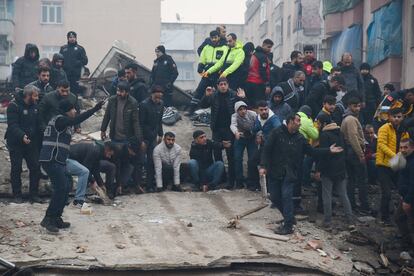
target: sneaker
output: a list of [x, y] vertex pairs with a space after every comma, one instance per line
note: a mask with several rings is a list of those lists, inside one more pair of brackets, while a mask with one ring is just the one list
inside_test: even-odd
[[59, 228], [56, 225], [55, 220], [49, 217], [43, 217], [45, 218], [41, 221], [40, 225], [45, 228], [48, 232], [53, 233], [57, 233], [59, 232]]
[[35, 196], [31, 196], [30, 198], [30, 202], [31, 204], [35, 203], [39, 203], [42, 204], [46, 202], [38, 196], [36, 194]]
[[180, 192], [182, 192], [182, 189], [180, 185], [174, 185], [171, 187], [171, 191]]
[[282, 225], [280, 226], [274, 230], [275, 235], [276, 234], [283, 235], [288, 235], [293, 233], [294, 232], [292, 227], [289, 227], [284, 225], [282, 226]]
[[68, 228], [70, 227], [70, 223], [68, 222], [64, 222], [62, 218], [60, 217], [56, 219], [55, 223], [57, 228], [62, 229]]
[[75, 200], [77, 199], [73, 200], [73, 206], [77, 208], [81, 208], [82, 206], [85, 202], [84, 200]]

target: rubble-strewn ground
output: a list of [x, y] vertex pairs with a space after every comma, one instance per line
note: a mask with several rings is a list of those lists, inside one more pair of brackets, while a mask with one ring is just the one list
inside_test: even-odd
[[[214, 268], [229, 269], [243, 275], [296, 275], [301, 274], [316, 275], [322, 272], [331, 275], [346, 275], [351, 274], [352, 267], [365, 265], [367, 270], [382, 272], [389, 275], [398, 268], [394, 263], [391, 270], [383, 269], [379, 263], [378, 244], [389, 239], [397, 230], [394, 228], [382, 228], [374, 221], [359, 223], [356, 228], [371, 238], [370, 245], [358, 246], [344, 241], [350, 233], [342, 222], [341, 212], [337, 210], [334, 219], [334, 230], [330, 234], [317, 227], [322, 215], [316, 213], [315, 198], [315, 189], [307, 188], [304, 194], [304, 206], [310, 215], [307, 219], [299, 221], [295, 233], [287, 242], [251, 236], [248, 231], [257, 231], [271, 234], [277, 220], [282, 218], [277, 210], [268, 207], [242, 219], [239, 229], [230, 229], [226, 227], [228, 220], [236, 215], [260, 205], [263, 201], [260, 194], [243, 190], [232, 191], [220, 190], [207, 193], [193, 192], [178, 193], [166, 192], [155, 194], [131, 195], [117, 197], [116, 206], [105, 206], [93, 204], [93, 215], [82, 215], [79, 210], [69, 206], [65, 209], [64, 218], [72, 223], [72, 227], [56, 236], [46, 234], [39, 225], [48, 204], [11, 204], [9, 198], [0, 199], [0, 257], [24, 265], [32, 265], [47, 271], [54, 268], [59, 268], [72, 273], [64, 275], [76, 275], [87, 269], [97, 269], [101, 272], [109, 270], [144, 270], [191, 269], [183, 272], [171, 272], [167, 275], [205, 275], [196, 273], [197, 268]], [[188, 160], [188, 152], [195, 127], [186, 117], [174, 126], [164, 128], [173, 131], [178, 135], [176, 141], [184, 148], [184, 161]], [[10, 194], [8, 153], [3, 146], [0, 150], [0, 194], [6, 195]], [[102, 118], [99, 114], [83, 124], [83, 131], [87, 133], [99, 130]], [[324, 251], [329, 255], [323, 258], [316, 250], [305, 248], [308, 240], [320, 240]], [[389, 259], [395, 261], [395, 249], [391, 245]], [[214, 275], [234, 275], [229, 272], [217, 270]], [[235, 264], [250, 264], [254, 268], [239, 268]], [[6, 124], [0, 124], [0, 136], [4, 135]], [[268, 268], [273, 264], [287, 265], [281, 268]], [[47, 180], [42, 185], [42, 191], [47, 193]], [[25, 187], [27, 184], [27, 172], [23, 172]], [[300, 270], [290, 271], [286, 267], [296, 267]], [[372, 194], [378, 196], [378, 190], [374, 189]], [[209, 128], [201, 128], [209, 134]], [[104, 275], [114, 275], [112, 271]], [[55, 275], [59, 275], [63, 270], [58, 271]]]

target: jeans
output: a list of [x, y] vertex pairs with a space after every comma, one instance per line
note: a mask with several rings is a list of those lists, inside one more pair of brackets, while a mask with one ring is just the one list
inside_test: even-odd
[[100, 172], [103, 172], [105, 175], [105, 186], [108, 192], [110, 192], [115, 193], [116, 189], [115, 185], [116, 165], [111, 162], [107, 160], [100, 160], [99, 164], [100, 168]]
[[203, 170], [199, 168], [198, 160], [191, 159], [188, 164], [190, 172], [191, 177], [194, 185], [200, 187], [200, 183], [205, 183], [212, 188], [216, 188], [220, 182], [224, 171], [224, 163], [221, 161], [216, 161], [207, 168]]
[[396, 179], [396, 173], [393, 172], [390, 168], [382, 166], [378, 166], [377, 168], [378, 174], [378, 180], [380, 184], [381, 190], [381, 204], [380, 208], [381, 214], [382, 219], [387, 220], [388, 220], [390, 216], [390, 212], [389, 208], [391, 199], [391, 192], [392, 188], [394, 185], [394, 179]]
[[369, 210], [368, 195], [368, 191], [367, 176], [366, 167], [365, 163], [361, 163], [359, 159], [352, 149], [352, 147], [348, 146], [347, 151], [346, 163], [348, 179], [348, 197], [350, 201], [352, 208], [355, 209], [356, 207], [355, 192], [358, 187], [358, 194], [360, 203], [362, 209]]
[[293, 193], [294, 181], [287, 178], [288, 177], [281, 178], [277, 178], [270, 176], [269, 179], [269, 186], [270, 198], [273, 204], [275, 204], [279, 210], [282, 214], [284, 219], [284, 227], [288, 228], [292, 228], [294, 223]]
[[[244, 150], [247, 149], [248, 159], [249, 160], [251, 160], [252, 159], [255, 152], [257, 150], [255, 141], [254, 137], [246, 139], [247, 138], [240, 138], [239, 140], [235, 140], [234, 143], [234, 153], [235, 173], [235, 177], [237, 182], [241, 182], [244, 180], [243, 173], [243, 158]], [[248, 165], [249, 165], [249, 161], [248, 161]]]
[[[221, 128], [219, 129], [215, 129], [212, 134], [213, 140], [216, 142], [230, 141], [232, 143], [231, 147], [225, 149], [228, 165], [228, 177], [227, 179], [228, 183], [228, 187], [233, 188], [235, 179], [234, 158], [234, 138], [233, 134], [230, 129], [231, 128]], [[223, 156], [222, 149], [217, 149], [216, 147], [214, 150], [214, 160], [219, 161], [223, 161]]]
[[331, 223], [332, 217], [332, 196], [333, 188], [335, 188], [338, 195], [344, 208], [345, 214], [348, 219], [351, 219], [352, 215], [352, 209], [347, 194], [346, 179], [339, 180], [335, 181], [328, 177], [322, 175], [321, 179], [322, 183], [322, 196], [323, 200], [324, 220], [325, 223]]
[[75, 200], [85, 200], [85, 196], [88, 182], [89, 174], [89, 170], [84, 166], [77, 161], [72, 159], [67, 159], [66, 162], [66, 173], [71, 176], [76, 176], [79, 178], [78, 179], [75, 196]]
[[21, 196], [22, 192], [21, 189], [22, 183], [21, 179], [22, 167], [22, 162], [24, 158], [29, 170], [29, 190], [30, 196], [37, 196], [38, 192], [38, 188], [40, 176], [39, 153], [38, 148], [33, 145], [25, 145], [18, 148], [9, 148], [11, 167], [11, 173], [10, 177], [14, 196]]
[[67, 201], [70, 189], [68, 179], [66, 173], [66, 165], [61, 164], [55, 161], [49, 162], [41, 162], [42, 167], [48, 175], [51, 181], [51, 184], [53, 189], [51, 199], [48, 207], [46, 211], [46, 216], [54, 219], [58, 218], [62, 216], [63, 210]]

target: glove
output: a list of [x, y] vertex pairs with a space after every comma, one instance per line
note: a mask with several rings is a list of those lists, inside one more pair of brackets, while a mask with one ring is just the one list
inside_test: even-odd
[[97, 102], [94, 108], [97, 110], [100, 110], [105, 103], [105, 101], [101, 100], [103, 101], [99, 101], [98, 104]]

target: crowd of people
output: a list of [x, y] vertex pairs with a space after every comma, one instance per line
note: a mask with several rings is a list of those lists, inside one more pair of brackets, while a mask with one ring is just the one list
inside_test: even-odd
[[[51, 201], [41, 225], [53, 233], [71, 225], [62, 220], [62, 213], [72, 187], [70, 179], [74, 174], [79, 177], [73, 206], [83, 206], [88, 183], [93, 190], [99, 186], [112, 198], [129, 190], [137, 192], [160, 192], [168, 188], [174, 191], [182, 191], [181, 182], [189, 180], [195, 190], [208, 191], [223, 186], [228, 189], [246, 188], [253, 191], [260, 191], [260, 178], [266, 178], [272, 207], [280, 209], [284, 219], [274, 233], [285, 235], [292, 233], [296, 214], [304, 212], [301, 200], [303, 187], [318, 183], [317, 210], [324, 214], [322, 227], [329, 231], [332, 225], [333, 196], [338, 195], [345, 213], [346, 223], [351, 226], [355, 214], [375, 215], [368, 191], [369, 184], [379, 184], [381, 192], [379, 218], [384, 225], [390, 225], [392, 209], [391, 189], [398, 187], [401, 200], [396, 203], [396, 221], [406, 242], [413, 243], [414, 159], [413, 125], [414, 88], [395, 91], [393, 84], [386, 84], [383, 92], [368, 63], [363, 63], [356, 69], [351, 53], [343, 53], [341, 61], [334, 66], [328, 61], [317, 60], [313, 46], [305, 45], [303, 52], [296, 50], [291, 53], [290, 60], [280, 67], [272, 63], [272, 41], [266, 38], [261, 45], [256, 47], [250, 42], [243, 44], [234, 33], [226, 34], [225, 25], [213, 30], [198, 49], [200, 58], [197, 70], [201, 79], [193, 95], [187, 116], [192, 116], [198, 108], [211, 108], [210, 126], [212, 137], [208, 137], [204, 130], [196, 129], [193, 134], [188, 163], [182, 163], [183, 152], [174, 132], [163, 132], [162, 118], [165, 106], [172, 106], [172, 87], [178, 75], [176, 63], [161, 44], [155, 48], [156, 57], [148, 85], [137, 73], [138, 67], [134, 62], [121, 69], [113, 82], [112, 96], [107, 99], [107, 105], [100, 129], [102, 142], [70, 144], [73, 132], [81, 132], [80, 124], [102, 108], [106, 101], [100, 101], [93, 108], [81, 113], [78, 105], [79, 81], [82, 68], [88, 63], [85, 49], [77, 44], [76, 33], [69, 31], [67, 44], [53, 58], [52, 62], [38, 61], [39, 55], [36, 45], [28, 44], [24, 56], [16, 61], [13, 68], [13, 83], [16, 88], [16, 94], [8, 109], [8, 126], [6, 137], [11, 159], [11, 178], [13, 193], [17, 202], [22, 202], [21, 185], [22, 158], [26, 160], [30, 173], [30, 201], [42, 202], [37, 193], [40, 178], [49, 176], [53, 190]], [[223, 150], [226, 154], [226, 163], [223, 159]], [[247, 160], [242, 160], [247, 151]], [[100, 175], [105, 173], [105, 182]], [[43, 176], [41, 168], [48, 174]]]

